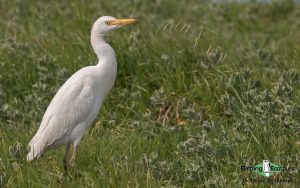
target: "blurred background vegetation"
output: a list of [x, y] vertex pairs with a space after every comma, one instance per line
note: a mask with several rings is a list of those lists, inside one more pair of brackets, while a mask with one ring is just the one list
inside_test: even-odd
[[[261, 178], [254, 172], [245, 172], [240, 170], [240, 165], [255, 165], [267, 159], [276, 164], [284, 166], [292, 166], [297, 169], [290, 173], [277, 173], [269, 179], [293, 179], [293, 184], [279, 183], [270, 183], [274, 186], [299, 186], [299, 148], [295, 143], [299, 140], [300, 104], [300, 79], [299, 74], [300, 62], [300, 8], [296, 1], [288, 0], [275, 0], [268, 3], [260, 3], [255, 1], [239, 2], [215, 2], [207, 0], [188, 0], [184, 1], [162, 0], [98, 1], [68, 0], [64, 1], [0, 0], [0, 187], [55, 187], [177, 187], [241, 187], [243, 183], [247, 186], [266, 186], [262, 184], [250, 183], [249, 178]], [[89, 36], [92, 23], [101, 15], [109, 15], [119, 18], [136, 18], [140, 20], [138, 24], [110, 33], [107, 39], [115, 50], [118, 62], [118, 73], [115, 86], [106, 100], [96, 121], [86, 134], [79, 148], [76, 167], [69, 175], [65, 175], [62, 166], [63, 148], [48, 152], [36, 162], [29, 164], [25, 160], [27, 144], [36, 131], [44, 112], [55, 93], [68, 77], [82, 67], [97, 64], [97, 59], [91, 48]]]

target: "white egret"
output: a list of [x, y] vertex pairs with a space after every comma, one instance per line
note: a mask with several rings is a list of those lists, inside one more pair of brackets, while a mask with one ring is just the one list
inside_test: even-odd
[[[94, 22], [91, 32], [91, 44], [98, 58], [98, 64], [94, 66], [89, 66], [81, 69], [71, 76], [58, 91], [52, 100], [44, 115], [38, 131], [29, 143], [29, 152], [27, 156], [27, 161], [29, 162], [41, 156], [45, 151], [62, 145], [66, 145], [66, 150], [64, 158], [64, 166], [66, 170], [70, 161], [70, 166], [74, 165], [77, 147], [83, 136], [85, 131], [92, 123], [95, 119], [99, 111], [104, 99], [113, 86], [116, 77], [117, 63], [114, 50], [109, 44], [105, 42], [105, 36], [108, 32], [137, 21], [134, 19], [118, 19], [108, 16], [102, 16]], [[73, 145], [73, 151], [69, 163], [68, 161], [68, 155], [71, 145]]]

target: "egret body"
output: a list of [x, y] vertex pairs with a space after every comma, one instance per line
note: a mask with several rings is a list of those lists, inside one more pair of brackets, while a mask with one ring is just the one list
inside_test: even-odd
[[98, 58], [98, 64], [94, 66], [89, 66], [81, 69], [71, 76], [58, 91], [52, 100], [45, 113], [39, 128], [37, 132], [30, 142], [29, 145], [30, 150], [27, 156], [27, 161], [31, 161], [41, 156], [46, 150], [57, 147], [62, 145], [66, 145], [66, 151], [64, 159], [64, 167], [67, 168], [68, 160], [68, 153], [72, 144], [73, 150], [70, 163], [72, 167], [74, 164], [77, 147], [81, 140], [85, 131], [92, 123], [95, 119], [106, 96], [114, 85], [117, 71], [117, 63], [115, 53], [113, 49], [109, 44], [105, 42], [105, 36], [108, 32], [119, 28], [125, 25], [133, 23], [137, 20], [133, 19], [118, 19], [108, 16], [104, 16], [97, 19], [94, 23], [91, 32], [91, 44]]

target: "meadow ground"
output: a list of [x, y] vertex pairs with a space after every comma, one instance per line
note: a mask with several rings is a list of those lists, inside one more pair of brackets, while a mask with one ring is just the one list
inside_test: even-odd
[[[245, 3], [241, 4], [214, 4], [207, 1], [190, 0], [186, 1], [142, 1], [138, 0], [126, 1], [96, 1], [68, 0], [64, 1], [0, 0], [0, 187], [141, 187], [236, 187], [247, 186], [299, 187], [300, 183], [299, 167], [300, 153], [300, 146], [295, 144], [300, 138], [300, 7], [294, 5], [289, 1], [278, 1], [268, 4]], [[65, 176], [62, 164], [63, 148], [49, 151], [38, 160], [30, 164], [25, 161], [27, 144], [35, 133], [48, 104], [58, 89], [69, 76], [82, 67], [95, 64], [97, 60], [90, 45], [89, 38], [91, 25], [96, 18], [103, 15], [111, 15], [118, 18], [134, 17], [140, 19], [139, 23], [111, 33], [108, 38], [117, 55], [118, 65], [118, 73], [115, 86], [107, 98], [94, 124], [87, 132], [79, 147], [75, 169]], [[261, 163], [265, 159], [282, 166], [295, 167], [294, 171], [277, 173], [268, 179], [263, 177], [252, 171], [241, 171], [241, 165], [252, 166]], [[250, 179], [270, 180], [272, 183], [251, 183]], [[275, 180], [285, 180], [290, 178], [293, 183], [276, 183]]]

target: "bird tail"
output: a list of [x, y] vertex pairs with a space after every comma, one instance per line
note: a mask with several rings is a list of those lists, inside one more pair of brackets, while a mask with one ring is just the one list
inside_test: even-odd
[[27, 155], [27, 161], [30, 162], [36, 159], [44, 152], [45, 146], [44, 136], [40, 135], [35, 135], [33, 139], [30, 142], [28, 146], [29, 150], [29, 153]]

